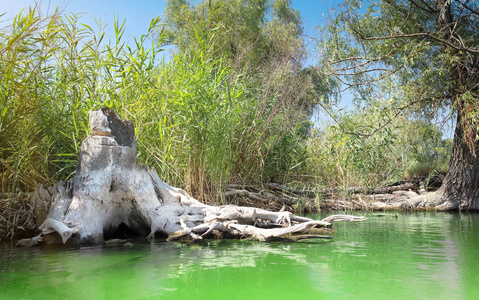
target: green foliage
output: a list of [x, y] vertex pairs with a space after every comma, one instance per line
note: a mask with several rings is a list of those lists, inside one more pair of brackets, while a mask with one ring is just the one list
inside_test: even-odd
[[[338, 116], [336, 124], [317, 133], [306, 142], [311, 127], [308, 118], [315, 102], [329, 103], [323, 92], [339, 87], [338, 82], [318, 72], [329, 66], [299, 70], [290, 58], [302, 56], [298, 35], [301, 31], [299, 14], [291, 8], [290, 1], [270, 2], [211, 1], [192, 6], [184, 1], [170, 1], [170, 16], [176, 25], [163, 30], [159, 18], [153, 20], [147, 33], [129, 44], [123, 41], [124, 23], [115, 22], [115, 36], [111, 41], [104, 38], [104, 25], [99, 22], [97, 30], [82, 24], [79, 16], [55, 14], [44, 18], [33, 10], [17, 16], [11, 26], [0, 32], [0, 167], [2, 191], [31, 191], [39, 182], [49, 183], [74, 176], [81, 141], [89, 135], [88, 112], [106, 106], [113, 108], [124, 118], [132, 119], [137, 130], [139, 161], [156, 168], [162, 178], [171, 184], [185, 188], [199, 199], [216, 199], [217, 188], [226, 183], [289, 181], [292, 174], [313, 175], [321, 185], [374, 187], [386, 182], [417, 174], [426, 164], [440, 170], [447, 165], [450, 143], [442, 141], [440, 132], [426, 121], [417, 121], [413, 115], [402, 116], [397, 114], [408, 95], [404, 90], [389, 93], [387, 99], [370, 97], [377, 92], [371, 87], [360, 89], [360, 96], [368, 99], [368, 104], [354, 113]], [[172, 38], [181, 48], [167, 63], [159, 61], [161, 46]], [[474, 94], [464, 94], [461, 109], [470, 113], [470, 121], [474, 118]], [[396, 85], [395, 77], [374, 85], [381, 93]], [[197, 20], [194, 27], [191, 22], [180, 23], [182, 14], [188, 20]], [[238, 52], [232, 55], [230, 44], [237, 45]], [[239, 20], [236, 27], [231, 20]]]
[[40, 17], [34, 10], [16, 17], [11, 28], [0, 33], [0, 140], [0, 168], [3, 191], [30, 190], [39, 182], [52, 182], [70, 177], [74, 174], [81, 141], [89, 135], [88, 116], [90, 111], [106, 105], [116, 110], [122, 117], [132, 119], [137, 129], [139, 160], [156, 168], [163, 179], [172, 184], [186, 188], [200, 199], [205, 195], [215, 198], [215, 188], [226, 182], [250, 182], [267, 180], [273, 176], [282, 177], [297, 165], [295, 154], [302, 151], [300, 134], [306, 123], [299, 97], [303, 91], [274, 88], [269, 82], [278, 78], [285, 80], [285, 87], [298, 85], [295, 77], [281, 74], [282, 67], [261, 73], [233, 72], [223, 58], [213, 58], [206, 53], [214, 42], [203, 34], [197, 34], [197, 43], [202, 46], [176, 55], [167, 63], [157, 63], [163, 36], [150, 45], [147, 38], [158, 29], [160, 19], [152, 20], [148, 33], [130, 44], [123, 42], [124, 23], [115, 22], [115, 40], [104, 40], [104, 27], [100, 22], [98, 31], [80, 23], [79, 16], [54, 14], [48, 17]]
[[[272, 173], [280, 175], [288, 172], [299, 140], [295, 134], [295, 129], [305, 119], [295, 110], [298, 106], [290, 107], [292, 100], [286, 92], [271, 91], [266, 88], [268, 79], [244, 75], [234, 75], [222, 60], [205, 59], [201, 53], [179, 54], [167, 65], [158, 70], [158, 83], [152, 88], [157, 92], [151, 95], [142, 111], [132, 112], [142, 147], [142, 155], [149, 164], [154, 165], [158, 160], [162, 162], [159, 166], [161, 173], [169, 182], [182, 186], [186, 186], [200, 196], [204, 192], [214, 192], [208, 190], [212, 182], [216, 185], [226, 182], [252, 182], [265, 180]], [[151, 106], [158, 108], [158, 113], [146, 117], [142, 116], [151, 110]], [[278, 148], [291, 151], [282, 152]]]
[[168, 0], [165, 15], [167, 38], [164, 42], [176, 45], [181, 52], [187, 52], [198, 48], [198, 35], [203, 35], [202, 40], [211, 40], [208, 56], [215, 57], [221, 56], [226, 58], [229, 65], [242, 69], [246, 67], [251, 71], [265, 65], [280, 62], [279, 67], [286, 61], [298, 68], [304, 53], [304, 45], [300, 35], [302, 31], [299, 12], [292, 8], [290, 0], [278, 0], [274, 1], [258, 0], [218, 0], [198, 1], [195, 5], [191, 1], [181, 0]]
[[[345, 187], [358, 186], [369, 188], [377, 187], [387, 183], [401, 180], [405, 177], [426, 176], [435, 171], [442, 172], [446, 171], [452, 144], [450, 140], [442, 141], [442, 133], [436, 126], [419, 121], [413, 121], [400, 117], [395, 118], [385, 115], [387, 111], [376, 106], [357, 112], [349, 112], [338, 117], [336, 125], [328, 126], [325, 130], [319, 131], [308, 141], [308, 149], [309, 157], [307, 173], [315, 176], [319, 184], [323, 186], [341, 186]], [[391, 120], [386, 126], [378, 127], [387, 119]]]
[[440, 116], [441, 108], [458, 113], [461, 120], [458, 124], [465, 129], [469, 147], [474, 151], [474, 143], [477, 130], [477, 120], [473, 117], [479, 113], [478, 98], [478, 54], [479, 36], [476, 31], [479, 25], [478, 4], [474, 2], [450, 1], [424, 1], [396, 0], [370, 1], [347, 0], [342, 3], [336, 13], [322, 29], [324, 43], [318, 45], [320, 52], [320, 63], [327, 74], [336, 76], [343, 84], [342, 88], [347, 88], [356, 93], [356, 99], [362, 101], [363, 105], [372, 105], [379, 99], [394, 99], [389, 109], [393, 111], [401, 110], [428, 118]]
[[404, 174], [406, 178], [415, 177], [426, 177], [432, 174], [439, 173], [443, 174], [447, 171], [452, 150], [452, 139], [443, 140], [442, 133], [438, 128], [433, 125], [421, 122], [422, 121], [411, 121], [406, 125], [407, 141], [407, 146], [406, 151], [408, 154], [408, 160], [405, 166]]
[[[246, 1], [238, 0], [218, 0], [200, 1], [168, 0], [165, 15], [165, 23], [167, 27], [159, 31], [165, 36], [164, 44], [174, 44], [178, 53], [194, 52], [201, 48], [206, 58], [221, 59], [236, 73], [261, 74], [270, 79], [269, 86], [278, 90], [289, 90], [291, 95], [296, 94], [301, 94], [302, 99], [301, 103], [308, 106], [307, 111], [311, 116], [313, 106], [320, 101], [326, 101], [333, 82], [325, 77], [320, 75], [316, 69], [311, 68], [301, 70], [302, 64], [306, 56], [306, 47], [301, 36], [302, 32], [300, 13], [292, 7], [290, 0], [277, 0], [273, 1], [257, 0]], [[298, 83], [295, 87], [288, 86], [291, 81]], [[276, 70], [276, 76], [271, 77], [272, 70]]]

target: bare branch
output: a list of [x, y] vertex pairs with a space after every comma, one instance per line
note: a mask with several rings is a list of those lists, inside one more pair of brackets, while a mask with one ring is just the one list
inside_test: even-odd
[[[352, 73], [335, 73], [336, 76], [351, 76], [358, 75], [371, 72], [382, 71], [389, 71], [389, 69], [383, 68], [375, 68], [371, 69], [367, 69], [360, 71], [359, 71]], [[354, 67], [350, 67], [352, 68], [340, 69], [337, 71], [342, 71], [349, 70]], [[355, 66], [354, 68], [356, 68]]]
[[418, 37], [428, 37], [434, 40], [444, 44], [451, 48], [455, 49], [455, 50], [467, 52], [472, 53], [479, 54], [479, 50], [474, 49], [466, 47], [459, 47], [443, 39], [437, 37], [427, 32], [421, 32], [423, 33], [403, 34], [395, 35], [380, 37], [360, 37], [360, 40], [382, 40], [397, 39], [401, 38]]
[[411, 14], [412, 5], [410, 5], [403, 23], [400, 28], [401, 28], [402, 31], [405, 27], [407, 23], [410, 18]]
[[432, 7], [426, 2], [422, 0], [419, 1], [427, 7], [425, 8], [423, 7], [414, 1], [412, 0], [410, 0], [410, 4], [411, 3], [418, 8], [422, 10], [430, 13], [434, 13], [435, 11], [436, 10]]
[[398, 52], [401, 47], [398, 47], [398, 48], [393, 51], [392, 51], [387, 54], [380, 56], [372, 58], [364, 57], [351, 57], [336, 61], [331, 61], [329, 60], [328, 62], [334, 65], [334, 64], [338, 64], [344, 62], [355, 60], [368, 60], [365, 62], [363, 62], [353, 66], [346, 68], [339, 69], [338, 71], [346, 71], [351, 69], [358, 68], [364, 66], [368, 64], [371, 64], [375, 62], [380, 61], [386, 58], [390, 57]]
[[472, 13], [479, 16], [479, 11], [476, 10], [468, 6], [467, 3], [464, 3], [460, 1], [458, 1], [461, 5], [462, 6], [466, 9], [470, 11]]
[[422, 102], [422, 100], [417, 100], [409, 103], [401, 107], [397, 108], [397, 112], [391, 117], [388, 116], [388, 120], [375, 129], [368, 133], [362, 133], [347, 131], [346, 132], [339, 121], [338, 121], [322, 106], [330, 116], [339, 126], [341, 130], [344, 134], [353, 135], [367, 138], [373, 135], [385, 127], [392, 122], [392, 120], [401, 114], [404, 110], [417, 104], [418, 103]]
[[[349, 84], [350, 87], [358, 86], [362, 85], [366, 85], [379, 81], [392, 75], [396, 73], [404, 67], [404, 65], [401, 65], [400, 67], [388, 73], [376, 78], [374, 78], [368, 81], [364, 82]], [[350, 74], [348, 75], [352, 75], [354, 74]]]

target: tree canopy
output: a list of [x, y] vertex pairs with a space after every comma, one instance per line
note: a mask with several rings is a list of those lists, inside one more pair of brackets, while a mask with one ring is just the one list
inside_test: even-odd
[[198, 38], [208, 41], [209, 53], [215, 56], [226, 56], [232, 64], [242, 67], [247, 66], [254, 69], [271, 62], [286, 60], [293, 66], [300, 67], [302, 58], [305, 54], [305, 48], [301, 35], [302, 31], [300, 13], [291, 6], [291, 0], [276, 0], [271, 2], [266, 0], [253, 0], [249, 1], [235, 0], [216, 0], [200, 1], [196, 4], [186, 0], [168, 0], [165, 14], [165, 20], [167, 25], [166, 34], [166, 42], [177, 46], [179, 50], [184, 52], [198, 47]]
[[380, 98], [390, 100], [390, 107], [397, 110], [410, 109], [421, 112], [424, 116], [437, 114], [443, 108], [459, 112], [466, 127], [473, 132], [477, 130], [477, 120], [474, 116], [479, 109], [477, 104], [479, 76], [478, 68], [479, 40], [479, 13], [477, 1], [454, 1], [396, 0], [368, 1], [346, 0], [336, 14], [323, 29], [323, 43], [319, 45], [321, 61], [327, 73], [335, 76], [342, 84], [342, 88], [354, 90], [359, 99], [368, 101]]
[[341, 83], [344, 90], [350, 89], [356, 92], [357, 99], [367, 104], [379, 101], [388, 103], [388, 108], [383, 111], [389, 118], [405, 111], [416, 112], [422, 117], [438, 116], [443, 108], [457, 116], [455, 133], [450, 165], [437, 206], [448, 202], [448, 208], [471, 208], [478, 207], [476, 185], [474, 179], [479, 171], [479, 162], [477, 158], [479, 147], [479, 33], [479, 5], [476, 1], [426, 0], [393, 0], [371, 1], [345, 0], [323, 30], [323, 39], [320, 48], [321, 65], [325, 73], [336, 77]]
[[187, 53], [202, 50], [206, 58], [224, 58], [229, 66], [237, 73], [255, 74], [268, 81], [265, 86], [274, 91], [281, 91], [301, 100], [299, 110], [306, 109], [305, 120], [310, 118], [317, 103], [328, 103], [333, 97], [328, 93], [335, 86], [335, 82], [314, 68], [304, 66], [308, 54], [303, 34], [302, 19], [299, 11], [293, 8], [291, 0], [251, 0], [247, 1], [237, 0], [210, 0], [206, 1], [168, 0], [164, 20], [166, 27], [161, 30], [165, 45], [175, 45], [178, 52]]

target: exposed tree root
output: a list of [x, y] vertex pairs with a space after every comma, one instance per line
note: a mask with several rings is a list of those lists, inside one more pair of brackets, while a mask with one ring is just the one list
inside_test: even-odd
[[91, 113], [90, 119], [92, 135], [83, 141], [76, 174], [72, 182], [59, 182], [51, 191], [46, 191], [40, 186], [34, 197], [36, 217], [42, 231], [40, 235], [31, 239], [19, 241], [20, 246], [44, 241], [43, 236], [54, 234], [59, 235], [63, 244], [71, 238], [78, 243], [93, 242], [103, 242], [106, 236], [111, 237], [119, 227], [124, 226], [137, 235], [153, 238], [157, 232], [168, 236], [168, 240], [198, 240], [217, 237], [228, 238], [248, 238], [261, 241], [284, 240], [296, 240], [308, 238], [324, 238], [314, 232], [314, 228], [328, 226], [334, 221], [364, 221], [366, 218], [341, 215], [332, 216], [320, 221], [294, 215], [287, 211], [274, 212], [256, 208], [230, 205], [224, 206], [208, 206], [193, 198], [184, 191], [170, 186], [161, 180], [155, 170], [139, 164], [136, 158], [136, 142], [133, 125], [130, 121], [121, 120], [116, 113], [108, 108]]
[[437, 191], [433, 193], [430, 193], [411, 198], [401, 203], [401, 208], [412, 210], [426, 210], [443, 211], [447, 211], [458, 210], [460, 207], [460, 202], [456, 198], [451, 195], [448, 195], [442, 188]]
[[292, 188], [285, 185], [274, 183], [267, 183], [259, 185], [253, 185], [249, 184], [243, 185], [232, 184], [224, 186], [224, 192], [222, 196], [223, 201], [227, 203], [233, 203], [241, 205], [254, 203], [254, 206], [275, 210], [284, 207], [288, 210], [292, 210], [302, 212], [317, 212], [321, 210], [385, 210], [412, 209], [402, 202], [418, 196], [427, 194], [426, 190], [436, 190], [441, 184], [445, 177], [440, 174], [430, 178], [414, 178], [407, 182], [403, 181], [372, 189], [358, 187], [317, 189], [313, 190]]
[[[306, 218], [300, 218], [300, 223], [293, 220], [298, 217], [292, 216], [293, 224], [287, 223], [283, 227], [273, 228], [263, 228], [252, 225], [243, 224], [239, 224], [237, 220], [230, 220], [229, 217], [223, 220], [215, 219], [192, 228], [188, 227], [183, 223], [183, 230], [174, 233], [167, 239], [171, 241], [177, 241], [200, 240], [211, 235], [215, 231], [226, 233], [229, 237], [242, 239], [247, 238], [260, 241], [294, 241], [296, 240], [322, 238], [329, 239], [333, 237], [311, 233], [313, 228], [322, 227], [329, 227], [333, 221], [362, 221], [366, 220], [365, 218], [346, 215], [335, 215], [319, 221]], [[275, 215], [274, 219], [278, 219]], [[238, 207], [231, 207], [235, 209]]]

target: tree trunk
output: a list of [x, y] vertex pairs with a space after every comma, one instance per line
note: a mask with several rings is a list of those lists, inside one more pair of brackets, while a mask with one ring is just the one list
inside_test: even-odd
[[262, 241], [267, 240], [295, 240], [307, 238], [322, 238], [314, 228], [328, 226], [334, 221], [362, 221], [366, 218], [343, 215], [328, 217], [326, 221], [320, 221], [294, 215], [288, 211], [273, 212], [256, 208], [227, 205], [218, 207], [206, 205], [193, 198], [184, 191], [170, 186], [161, 180], [155, 170], [139, 164], [136, 155], [136, 141], [132, 122], [120, 119], [116, 112], [107, 107], [90, 113], [90, 123], [92, 135], [83, 141], [76, 174], [72, 182], [60, 182], [48, 193], [41, 188], [35, 194], [37, 224], [43, 223], [38, 227], [43, 231], [35, 238], [20, 241], [19, 245], [33, 245], [42, 241], [44, 236], [55, 235], [56, 241], [64, 243], [71, 238], [80, 243], [97, 243], [109, 238], [114, 238], [120, 227], [135, 235], [153, 238], [157, 232], [166, 235], [171, 240], [197, 240], [214, 237], [249, 238]]
[[[479, 160], [478, 153], [473, 153], [471, 146], [467, 144], [460, 115], [458, 112], [456, 128], [453, 142], [453, 146], [449, 168], [441, 189], [445, 200], [454, 204], [454, 209], [469, 210], [479, 210]], [[477, 141], [474, 140], [473, 149], [479, 149]]]
[[473, 148], [467, 144], [464, 134], [463, 125], [461, 118], [461, 112], [458, 112], [456, 127], [453, 142], [453, 146], [448, 171], [440, 189], [432, 194], [421, 196], [411, 199], [409, 205], [420, 207], [433, 208], [439, 210], [479, 210], [479, 160], [478, 153], [473, 153], [472, 149], [479, 149], [478, 142], [474, 141]]
[[[477, 95], [478, 78], [479, 70], [476, 62], [479, 60], [478, 55], [444, 45], [444, 52], [455, 58], [450, 67], [450, 82], [453, 83], [449, 91], [445, 91], [455, 103], [457, 107], [457, 118], [452, 151], [448, 171], [440, 189], [432, 195], [416, 198], [411, 204], [426, 207], [434, 207], [440, 210], [479, 210], [479, 204], [479, 153], [478, 128], [477, 118], [470, 116], [476, 114], [477, 103], [463, 97], [468, 93]], [[436, 1], [437, 21], [444, 40], [453, 45], [464, 48], [463, 40], [459, 34], [459, 27], [464, 26], [457, 17], [453, 17], [452, 1], [444, 0]]]

